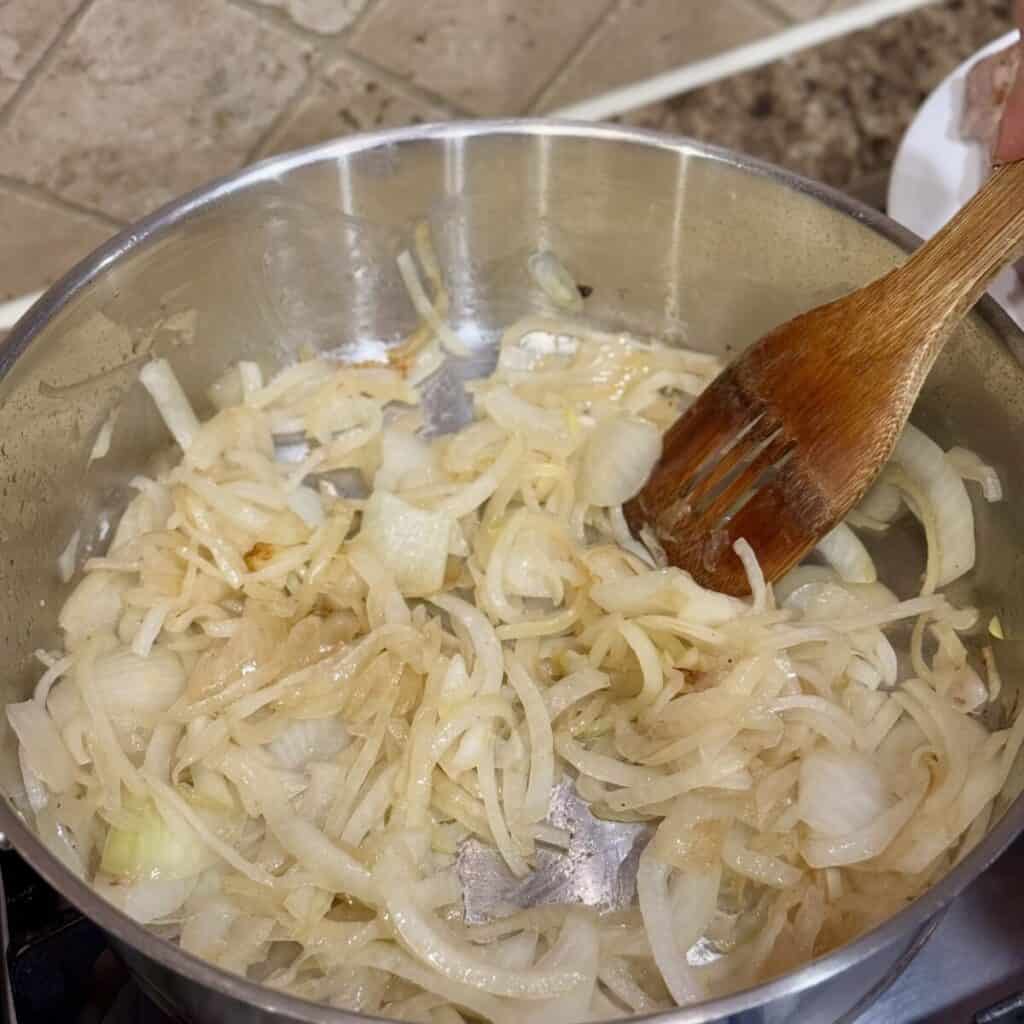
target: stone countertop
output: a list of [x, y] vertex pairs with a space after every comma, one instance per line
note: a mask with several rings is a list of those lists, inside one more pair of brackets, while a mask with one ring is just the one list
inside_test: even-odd
[[986, 43], [1012, 29], [1011, 0], [945, 0], [744, 74], [738, 75], [623, 117], [624, 122], [693, 137], [748, 153], [882, 205], [889, 171], [900, 140], [926, 96], [957, 66]]

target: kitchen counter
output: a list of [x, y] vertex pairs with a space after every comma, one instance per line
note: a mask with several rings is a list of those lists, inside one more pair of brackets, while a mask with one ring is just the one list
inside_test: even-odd
[[882, 205], [888, 173], [900, 139], [927, 95], [959, 64], [986, 43], [1012, 29], [1011, 0], [949, 0], [898, 17], [748, 73], [741, 74], [624, 117], [625, 122], [689, 136], [744, 151]]

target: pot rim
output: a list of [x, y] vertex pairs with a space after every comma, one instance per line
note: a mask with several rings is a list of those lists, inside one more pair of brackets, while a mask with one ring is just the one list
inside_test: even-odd
[[[809, 196], [858, 221], [907, 252], [920, 244], [920, 238], [879, 212], [837, 190], [758, 159], [684, 137], [614, 125], [537, 118], [427, 124], [350, 136], [267, 159], [214, 181], [167, 204], [114, 236], [52, 285], [22, 317], [0, 347], [0, 378], [4, 377], [44, 327], [111, 267], [187, 220], [228, 197], [294, 169], [365, 150], [427, 140], [448, 141], [503, 135], [573, 138], [633, 144], [685, 154], [690, 153], [752, 173]], [[0, 831], [29, 864], [83, 913], [118, 940], [187, 979], [229, 997], [307, 1024], [331, 1024], [380, 1018], [344, 1011], [269, 989], [193, 956], [121, 913], [63, 865], [16, 812], [5, 796], [0, 802]], [[919, 931], [1007, 848], [1024, 827], [1024, 799], [1022, 795], [1009, 807], [1001, 820], [963, 861], [906, 908], [856, 940], [772, 981], [691, 1007], [660, 1012], [639, 1019], [667, 1024], [706, 1024], [793, 996], [824, 982], [898, 940]], [[974, 310], [1008, 349], [1007, 339], [1020, 334], [1010, 317], [987, 295]]]

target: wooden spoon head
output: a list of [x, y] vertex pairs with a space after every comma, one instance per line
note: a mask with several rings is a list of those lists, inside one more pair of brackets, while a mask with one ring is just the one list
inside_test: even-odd
[[[884, 338], [864, 337], [865, 326], [873, 320], [885, 281], [803, 315], [779, 327], [746, 351], [711, 384], [665, 435], [662, 457], [642, 491], [624, 509], [633, 532], [649, 526], [671, 562], [689, 571], [700, 584], [735, 596], [750, 592], [746, 573], [732, 546], [741, 537], [752, 546], [767, 580], [776, 580], [802, 558], [858, 501], [886, 461], [906, 420], [922, 376]], [[859, 344], [849, 342], [860, 331]]]
[[661, 462], [642, 492], [626, 507], [627, 518], [634, 531], [649, 524], [671, 560], [689, 571], [703, 584], [731, 593], [744, 593], [748, 586], [732, 544], [741, 537], [751, 544], [769, 581], [790, 568], [855, 505], [889, 456], [926, 375], [950, 331], [979, 297], [992, 275], [1024, 252], [1024, 159], [998, 167], [980, 191], [905, 264], [866, 287], [782, 325], [747, 351], [716, 381], [668, 433]]

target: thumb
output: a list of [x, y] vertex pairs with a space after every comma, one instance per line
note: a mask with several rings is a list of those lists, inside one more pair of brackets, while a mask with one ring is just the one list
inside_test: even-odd
[[[1000, 125], [998, 137], [993, 156], [995, 163], [1002, 163], [1024, 158], [1024, 59], [1019, 59], [1014, 83], [1008, 95]], [[1015, 0], [1015, 17], [1018, 27], [1024, 30], [1024, 0]], [[1024, 42], [1019, 42], [1018, 52], [1024, 54]]]

